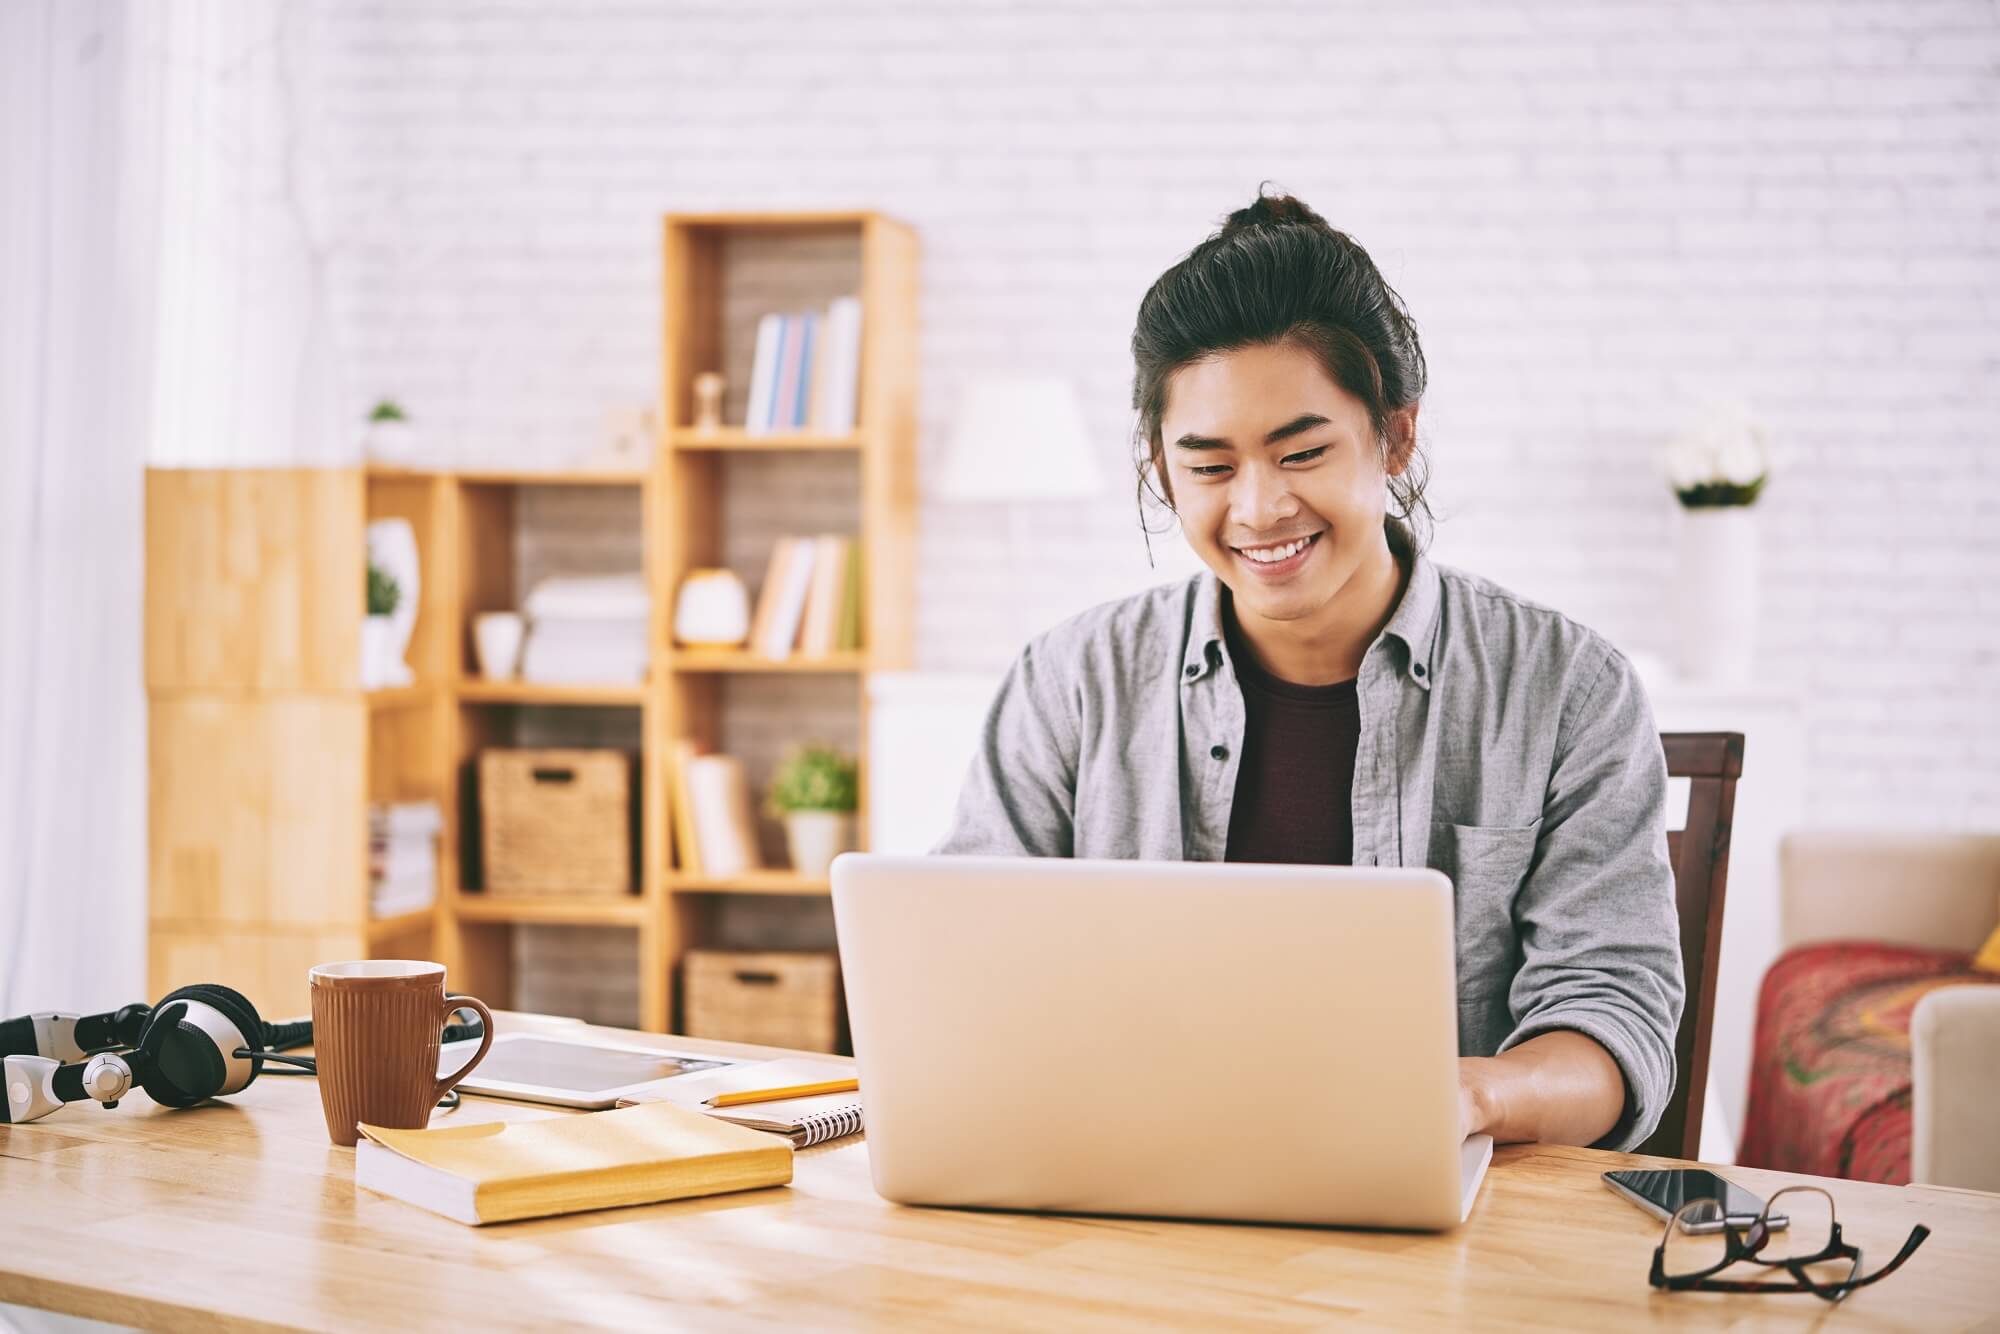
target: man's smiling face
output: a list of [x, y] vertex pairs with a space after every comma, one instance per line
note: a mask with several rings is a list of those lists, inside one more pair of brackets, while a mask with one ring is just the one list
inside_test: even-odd
[[1232, 592], [1239, 617], [1283, 622], [1309, 620], [1329, 607], [1360, 571], [1386, 554], [1383, 532], [1388, 474], [1364, 403], [1335, 383], [1312, 352], [1292, 343], [1246, 347], [1184, 367], [1169, 380], [1161, 420], [1164, 466], [1185, 539]]

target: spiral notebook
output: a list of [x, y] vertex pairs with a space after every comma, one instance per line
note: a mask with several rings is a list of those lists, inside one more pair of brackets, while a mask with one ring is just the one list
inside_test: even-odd
[[634, 1089], [619, 1101], [620, 1107], [661, 1101], [698, 1111], [720, 1120], [787, 1137], [795, 1147], [802, 1148], [861, 1132], [863, 1128], [859, 1093], [829, 1094], [720, 1108], [706, 1107], [705, 1100], [721, 1093], [799, 1085], [854, 1076], [853, 1065], [797, 1058], [765, 1062], [745, 1063], [664, 1079]]

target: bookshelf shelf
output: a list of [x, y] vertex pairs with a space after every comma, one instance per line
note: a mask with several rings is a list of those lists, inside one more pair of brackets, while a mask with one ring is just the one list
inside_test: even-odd
[[670, 670], [688, 673], [814, 673], [837, 674], [857, 673], [869, 669], [865, 652], [845, 652], [813, 657], [795, 655], [784, 659], [776, 659], [742, 651], [676, 650], [667, 658]]
[[793, 431], [751, 435], [739, 428], [724, 428], [711, 431], [699, 431], [680, 427], [669, 434], [670, 446], [677, 451], [702, 452], [858, 451], [866, 448], [866, 440], [863, 434], [828, 435]]
[[595, 898], [582, 896], [541, 898], [519, 897], [490, 897], [477, 891], [459, 893], [453, 909], [461, 920], [478, 923], [566, 925], [641, 925], [653, 915], [653, 907], [640, 895]]
[[459, 701], [477, 704], [563, 706], [641, 707], [646, 699], [646, 686], [635, 683], [598, 684], [562, 684], [475, 680], [461, 683], [456, 691]]
[[423, 706], [433, 703], [437, 696], [431, 687], [420, 685], [377, 689], [366, 692], [366, 701], [369, 708], [376, 711], [411, 708]]
[[428, 933], [435, 923], [435, 908], [427, 907], [412, 912], [370, 919], [367, 930], [371, 945], [377, 945], [395, 939], [419, 933]]
[[444, 478], [464, 484], [503, 486], [639, 486], [646, 481], [651, 472], [644, 468], [585, 469], [567, 470], [519, 469], [481, 469], [450, 471], [412, 469], [371, 463], [365, 470], [370, 480], [405, 481]]
[[677, 872], [669, 877], [669, 888], [678, 893], [826, 896], [830, 893], [830, 883], [824, 878], [811, 878], [786, 870], [767, 870], [726, 878], [709, 878]]

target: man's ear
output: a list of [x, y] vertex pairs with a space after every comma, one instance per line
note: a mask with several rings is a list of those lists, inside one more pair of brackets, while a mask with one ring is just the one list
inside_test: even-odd
[[1414, 454], [1416, 445], [1416, 425], [1420, 404], [1413, 404], [1390, 413], [1387, 424], [1387, 443], [1384, 462], [1385, 476], [1399, 477], [1407, 468]]

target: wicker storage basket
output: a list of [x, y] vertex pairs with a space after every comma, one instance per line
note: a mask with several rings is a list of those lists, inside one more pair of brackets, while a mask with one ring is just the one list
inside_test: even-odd
[[620, 895], [633, 890], [633, 790], [631, 757], [618, 750], [488, 750], [480, 753], [481, 851], [486, 892], [495, 895]]
[[690, 950], [684, 954], [684, 1028], [689, 1036], [833, 1053], [842, 1041], [837, 959], [833, 954], [781, 952], [752, 953]]

